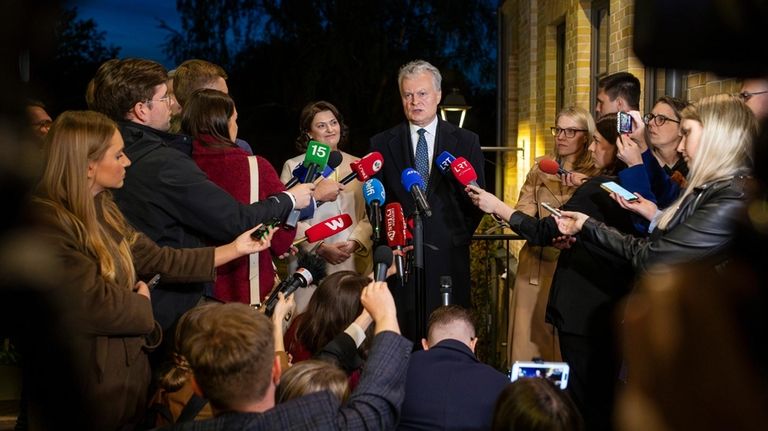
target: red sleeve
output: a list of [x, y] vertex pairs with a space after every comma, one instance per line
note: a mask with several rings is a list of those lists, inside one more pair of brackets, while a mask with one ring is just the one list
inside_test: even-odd
[[[286, 190], [277, 173], [273, 166], [264, 158], [260, 156], [255, 156], [257, 157], [259, 172], [259, 201], [265, 200], [270, 196]], [[272, 240], [270, 249], [273, 256], [280, 256], [289, 250], [292, 242], [295, 238], [296, 230], [292, 229], [289, 230], [281, 228], [274, 235]]]

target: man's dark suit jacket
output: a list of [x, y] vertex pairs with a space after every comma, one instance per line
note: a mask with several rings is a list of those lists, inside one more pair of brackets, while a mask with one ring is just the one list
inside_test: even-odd
[[468, 346], [458, 340], [448, 339], [440, 342], [428, 350], [415, 352], [411, 357], [406, 382], [406, 391], [398, 430], [483, 430], [490, 429], [496, 401], [500, 393], [510, 382], [506, 376], [493, 368], [478, 361]]
[[[477, 172], [479, 185], [484, 188], [484, 157], [481, 151], [478, 137], [475, 133], [455, 126], [445, 121], [438, 120], [433, 158], [427, 193], [427, 199], [432, 211], [431, 218], [424, 218], [424, 252], [427, 296], [425, 320], [432, 311], [440, 305], [440, 276], [452, 276], [453, 288], [453, 303], [466, 307], [470, 306], [469, 246], [472, 236], [482, 217], [482, 212], [472, 204], [462, 186], [450, 173], [445, 177], [433, 162], [444, 150], [456, 157], [464, 156]], [[407, 218], [414, 212], [415, 204], [410, 192], [403, 187], [400, 180], [402, 172], [407, 168], [415, 166], [408, 121], [371, 138], [371, 151], [380, 151], [384, 160], [383, 168], [377, 175], [384, 185], [387, 203], [400, 202]], [[392, 289], [396, 300], [403, 335], [415, 340], [427, 328], [415, 328], [415, 298], [413, 280], [411, 276], [407, 286]]]
[[361, 377], [360, 383], [343, 407], [340, 402], [334, 395], [327, 391], [315, 393], [279, 404], [264, 413], [229, 413], [203, 421], [182, 423], [167, 430], [200, 430], [204, 431], [225, 430], [267, 431], [272, 430], [391, 430], [395, 428], [400, 408], [404, 395], [405, 377], [412, 347], [411, 343], [403, 337], [392, 332], [383, 332], [375, 336], [372, 349]]

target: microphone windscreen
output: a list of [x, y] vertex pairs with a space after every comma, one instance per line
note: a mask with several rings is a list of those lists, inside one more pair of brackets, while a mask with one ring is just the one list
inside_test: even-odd
[[384, 264], [388, 267], [392, 264], [393, 260], [393, 253], [390, 247], [384, 245], [380, 245], [375, 249], [373, 259], [374, 265], [376, 268], [380, 264]]
[[383, 185], [379, 180], [375, 178], [371, 178], [363, 183], [363, 193], [366, 204], [370, 206], [376, 200], [380, 205], [384, 204], [385, 200], [385, 191]]
[[327, 274], [327, 270], [326, 261], [321, 257], [315, 253], [306, 252], [302, 250], [297, 255], [297, 265], [301, 268], [306, 268], [313, 276], [313, 280], [317, 285]]
[[406, 168], [401, 175], [401, 183], [406, 190], [410, 191], [413, 186], [416, 185], [423, 189], [425, 185], [423, 180], [420, 174], [415, 170], [411, 168]]
[[331, 217], [312, 226], [305, 231], [305, 234], [309, 243], [325, 239], [338, 233], [346, 229], [352, 225], [352, 218], [347, 214], [342, 214], [340, 215]]
[[441, 154], [436, 157], [435, 162], [439, 169], [442, 174], [444, 175], [448, 174], [451, 168], [451, 164], [456, 158], [450, 153], [444, 150]]
[[400, 203], [395, 202], [386, 205], [384, 218], [385, 220], [385, 228], [388, 246], [391, 247], [404, 247], [406, 244], [406, 224], [402, 207]]
[[301, 182], [303, 182], [307, 172], [307, 167], [302, 164], [298, 164], [294, 169], [292, 173], [293, 177], [297, 179]]
[[560, 165], [554, 160], [545, 158], [540, 160], [538, 164], [540, 170], [545, 173], [555, 175], [559, 173]]
[[362, 158], [350, 164], [350, 168], [357, 175], [357, 179], [362, 182], [367, 181], [371, 177], [380, 171], [383, 166], [383, 156], [378, 152], [374, 151], [366, 155]]
[[472, 165], [463, 157], [458, 157], [451, 165], [451, 169], [453, 173], [456, 178], [462, 185], [466, 186], [471, 183], [476, 182], [477, 178], [476, 172]]
[[343, 157], [340, 151], [336, 150], [332, 150], [330, 154], [327, 163], [327, 167], [331, 168], [331, 170], [334, 170], [341, 164]]
[[317, 141], [310, 140], [307, 145], [307, 149], [303, 163], [308, 169], [312, 165], [317, 165], [319, 171], [325, 168], [331, 153], [330, 147]]

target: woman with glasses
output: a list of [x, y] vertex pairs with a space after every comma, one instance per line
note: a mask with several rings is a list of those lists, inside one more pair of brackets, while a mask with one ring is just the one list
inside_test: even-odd
[[94, 429], [131, 429], [143, 415], [150, 378], [148, 353], [160, 343], [160, 328], [153, 318], [150, 287], [144, 282], [157, 274], [169, 282], [212, 282], [215, 267], [247, 254], [258, 252], [269, 246], [271, 230], [261, 242], [250, 238], [252, 229], [242, 234], [231, 243], [217, 248], [178, 249], [158, 246], [145, 235], [133, 229], [112, 199], [111, 190], [121, 188], [131, 162], [124, 152], [124, 143], [115, 123], [102, 114], [89, 111], [66, 111], [57, 118], [45, 140], [45, 167], [31, 207], [38, 233], [54, 253], [62, 291], [72, 299], [70, 314], [77, 325], [78, 356], [81, 387], [71, 389], [76, 393], [84, 393], [91, 402], [90, 410], [84, 413]]
[[[538, 245], [526, 242], [520, 252], [515, 285], [511, 295], [508, 340], [511, 361], [529, 361], [536, 357], [550, 361], [560, 361], [560, 353], [553, 327], [545, 321], [546, 302], [560, 251], [549, 243]], [[551, 213], [540, 204], [545, 203], [558, 208], [569, 200], [577, 187], [572, 184], [598, 173], [588, 148], [595, 130], [595, 123], [590, 113], [580, 107], [568, 107], [557, 114], [555, 125], [551, 130], [554, 137], [554, 157], [562, 168], [571, 173], [570, 175], [553, 175], [541, 171], [538, 166], [538, 159], [528, 174], [520, 192], [515, 209], [533, 217], [545, 218]]]
[[[624, 260], [604, 251], [599, 246], [581, 241], [576, 241], [560, 252], [553, 278], [545, 316], [557, 329], [562, 359], [570, 364], [569, 391], [584, 417], [588, 429], [609, 429], [610, 425], [614, 388], [618, 382], [619, 362], [616, 357], [613, 311], [617, 303], [629, 290], [634, 275], [631, 266]], [[626, 166], [617, 157], [617, 139], [616, 114], [607, 114], [599, 120], [589, 148], [595, 166], [600, 174], [591, 178], [576, 190], [562, 208], [571, 210], [577, 209], [626, 233], [634, 231], [630, 212], [624, 210], [601, 186], [605, 181], [617, 181], [615, 174]], [[529, 244], [541, 246], [551, 244], [553, 239], [562, 236], [553, 217], [535, 218], [522, 211], [510, 207], [495, 196], [477, 187], [471, 186], [466, 189], [475, 204], [483, 211], [494, 214], [508, 221], [513, 230], [525, 238]]]

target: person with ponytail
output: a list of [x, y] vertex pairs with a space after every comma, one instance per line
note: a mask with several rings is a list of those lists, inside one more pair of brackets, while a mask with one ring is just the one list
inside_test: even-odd
[[122, 187], [130, 161], [124, 152], [124, 143], [115, 123], [102, 114], [89, 111], [67, 111], [57, 118], [45, 140], [45, 166], [39, 186], [31, 202], [31, 213], [41, 237], [51, 248], [63, 270], [59, 284], [74, 300], [74, 309], [70, 311], [78, 332], [74, 337], [79, 344], [80, 360], [84, 374], [79, 380], [82, 386], [72, 389], [85, 394], [92, 404], [88, 416], [95, 429], [117, 429], [137, 424], [144, 412], [150, 376], [148, 353], [160, 343], [160, 328], [153, 319], [150, 289], [144, 281], [159, 273], [164, 280], [183, 282], [211, 281], [215, 275], [214, 268], [241, 256], [261, 251], [270, 245], [272, 232], [259, 242], [249, 237], [252, 229], [240, 235], [231, 243], [217, 248], [179, 249], [158, 246], [143, 234], [134, 230], [113, 201], [110, 190]]

